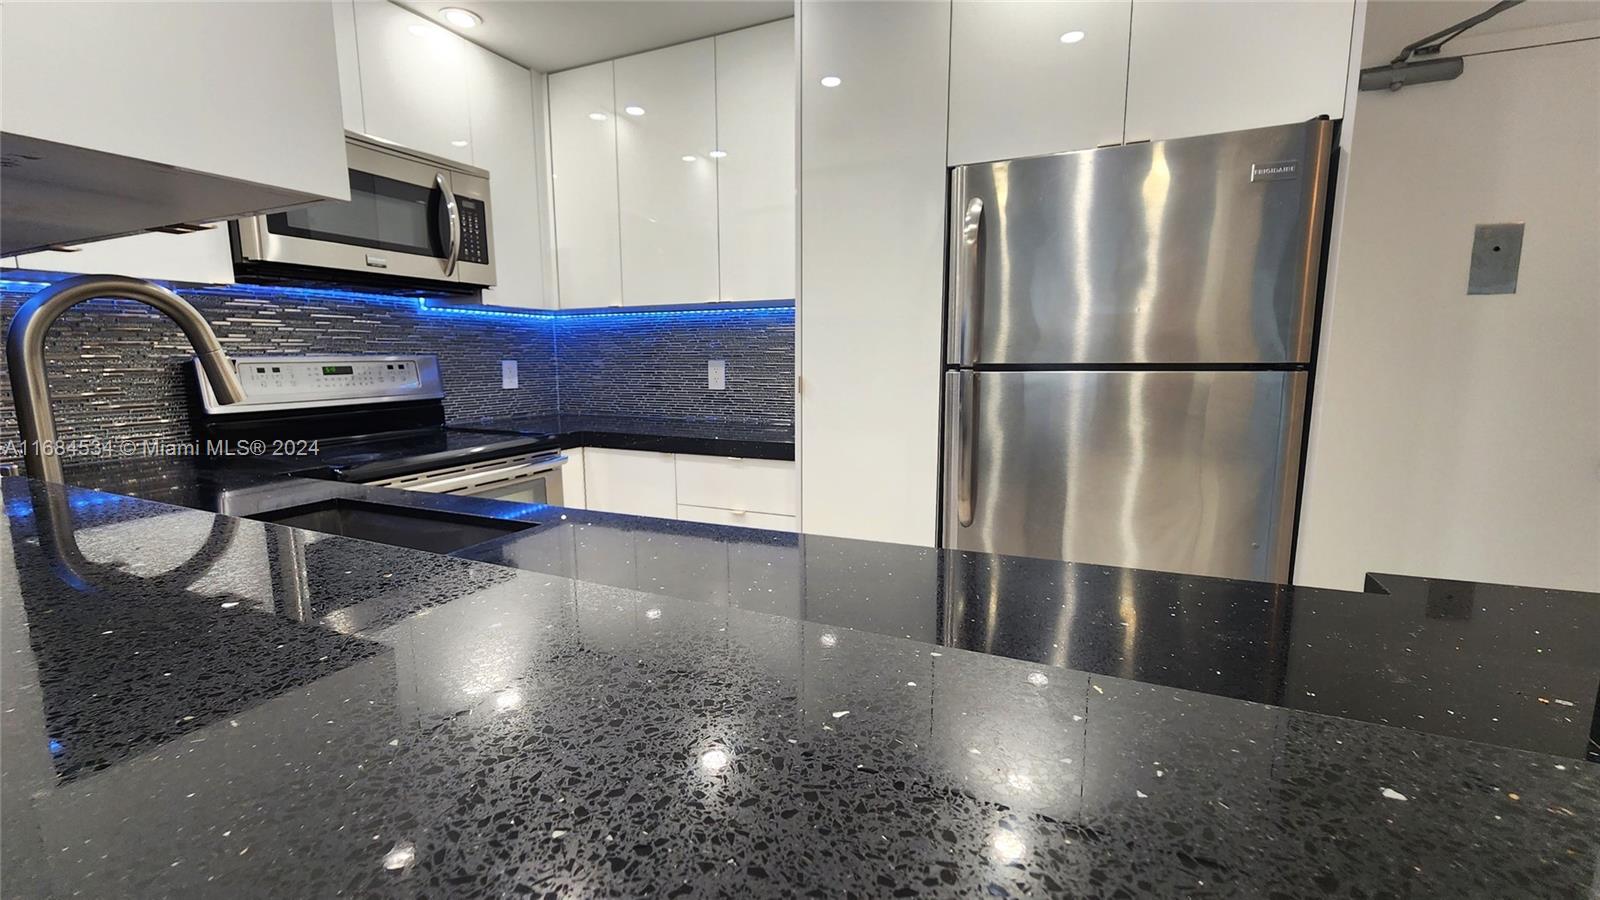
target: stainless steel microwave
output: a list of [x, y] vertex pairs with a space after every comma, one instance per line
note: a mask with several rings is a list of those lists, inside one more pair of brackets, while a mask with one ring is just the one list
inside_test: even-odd
[[359, 135], [346, 134], [351, 200], [319, 202], [288, 211], [247, 217], [230, 224], [236, 274], [243, 276], [289, 277], [370, 283], [422, 283], [448, 290], [467, 290], [496, 284], [491, 225], [489, 172], [475, 167], [383, 143]]

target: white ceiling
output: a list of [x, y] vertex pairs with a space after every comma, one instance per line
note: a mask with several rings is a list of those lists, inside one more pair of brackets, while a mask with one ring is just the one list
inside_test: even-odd
[[[539, 72], [553, 72], [793, 16], [794, 0], [450, 0], [394, 0], [400, 5], [430, 18], [494, 52]], [[482, 24], [470, 29], [460, 29], [443, 22], [437, 11], [450, 6], [468, 9], [484, 18]]]
[[[1488, 9], [1494, 5], [1494, 0], [1377, 0], [1369, 5], [1362, 54], [1362, 66], [1374, 66], [1389, 62], [1404, 46]], [[1530, 28], [1600, 19], [1600, 0], [1528, 0], [1471, 29], [1457, 40]], [[1446, 43], [1444, 53], [1451, 54], [1455, 43]]]

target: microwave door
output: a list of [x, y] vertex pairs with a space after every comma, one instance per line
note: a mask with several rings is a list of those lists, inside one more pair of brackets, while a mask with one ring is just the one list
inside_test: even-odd
[[253, 246], [248, 245], [241, 227], [241, 251], [244, 258], [279, 263], [439, 280], [445, 278], [450, 241], [448, 174], [440, 185], [440, 171], [433, 166], [351, 145], [349, 149], [349, 178], [351, 201], [322, 201], [282, 213], [269, 214], [255, 219]]

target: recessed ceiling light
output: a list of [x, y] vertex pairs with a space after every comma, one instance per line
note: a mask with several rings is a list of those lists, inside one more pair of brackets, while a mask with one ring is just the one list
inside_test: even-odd
[[447, 22], [461, 28], [472, 28], [482, 23], [482, 18], [477, 14], [466, 9], [451, 7], [442, 9], [440, 13]]
[[608, 118], [606, 114], [601, 112], [591, 112], [587, 117], [594, 121], [604, 121]]
[[1060, 35], [1059, 41], [1064, 44], [1074, 44], [1083, 40], [1085, 36], [1085, 32], [1078, 30], [1071, 30]]
[[718, 159], [724, 158], [728, 155], [726, 151], [720, 149], [716, 149], [709, 152], [708, 154], [709, 158]]
[[464, 140], [452, 140], [451, 145], [455, 147], [464, 147], [468, 146], [468, 141]]
[[688, 162], [694, 162], [698, 160], [698, 157], [694, 155], [685, 155], [681, 157], [681, 161]]
[[842, 83], [842, 79], [837, 76], [829, 75], [821, 78], [820, 81], [821, 85], [825, 87], [837, 87]]
[[640, 116], [644, 115], [646, 111], [643, 107], [635, 105], [626, 106], [624, 111], [631, 116]]

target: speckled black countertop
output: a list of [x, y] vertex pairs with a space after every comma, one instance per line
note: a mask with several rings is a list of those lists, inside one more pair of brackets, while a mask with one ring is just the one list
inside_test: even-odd
[[[1594, 693], [1592, 596], [1395, 580], [1390, 595], [1311, 592], [1133, 572], [922, 552], [952, 574], [919, 573], [913, 548], [685, 526], [551, 509], [503, 511], [544, 520], [530, 532], [475, 551], [535, 570], [404, 550], [105, 494], [0, 478], [7, 532], [0, 561], [0, 841], [6, 896], [1137, 896], [1592, 897], [1600, 885], [1600, 764], [1513, 747], [1516, 734], [1473, 740], [1286, 707], [1290, 695], [1336, 690], [1348, 678], [1370, 693], [1400, 692], [1430, 721], [1441, 692], [1461, 689], [1458, 715], [1522, 711], [1506, 690], [1547, 715], [1589, 719]], [[1278, 640], [1278, 698], [1263, 704], [1159, 683], [1202, 678], [1178, 647], [1190, 638], [1248, 656]], [[944, 595], [930, 632], [891, 633], [920, 619], [886, 584], [922, 579]], [[1080, 607], [1054, 617], [972, 608], [993, 582], [991, 602]], [[1552, 746], [1571, 737], [1552, 719]], [[1492, 646], [1525, 641], [1532, 654]], [[631, 575], [620, 557], [631, 535]]]
[[452, 421], [449, 427], [519, 435], [548, 437], [552, 446], [574, 447], [580, 446], [784, 460], [795, 459], [793, 426], [777, 426], [717, 419], [658, 419], [631, 417], [567, 414], [529, 417], [492, 418]]

